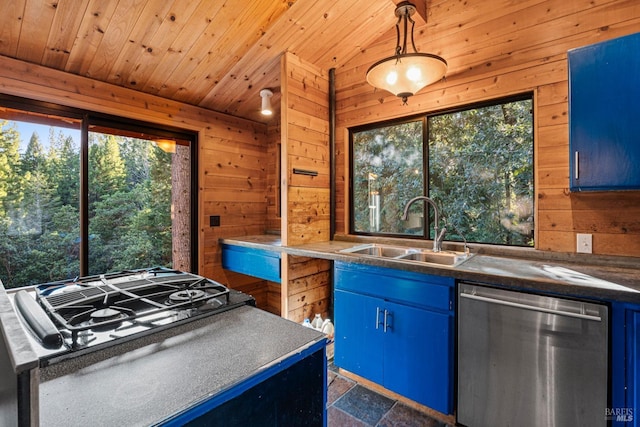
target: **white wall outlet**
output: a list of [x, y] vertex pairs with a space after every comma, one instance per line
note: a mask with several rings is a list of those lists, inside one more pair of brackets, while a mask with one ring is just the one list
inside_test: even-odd
[[577, 253], [587, 253], [592, 254], [592, 234], [577, 234], [576, 239]]

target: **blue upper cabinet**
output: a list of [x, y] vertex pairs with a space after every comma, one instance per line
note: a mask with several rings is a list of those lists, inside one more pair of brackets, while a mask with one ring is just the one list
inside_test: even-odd
[[568, 51], [569, 79], [570, 170], [570, 191], [591, 191], [640, 189], [640, 33], [639, 33]]

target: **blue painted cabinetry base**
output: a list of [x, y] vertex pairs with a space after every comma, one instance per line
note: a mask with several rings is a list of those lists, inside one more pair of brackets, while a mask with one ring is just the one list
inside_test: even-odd
[[256, 426], [293, 426], [300, 425], [322, 427], [327, 426], [326, 409], [326, 400], [327, 386], [325, 349], [324, 344], [310, 354], [302, 353], [296, 355], [223, 393], [160, 425], [167, 426], [186, 426], [193, 427], [218, 426], [233, 427]]
[[627, 346], [626, 350], [627, 360], [627, 408], [632, 409], [632, 413], [626, 414], [625, 420], [629, 422], [631, 416], [633, 423], [627, 423], [627, 425], [640, 426], [640, 307], [635, 307], [635, 310], [626, 310], [626, 336]]
[[613, 427], [640, 427], [640, 306], [631, 304], [613, 303], [612, 332], [612, 338], [611, 347], [612, 351], [611, 376], [612, 404], [607, 410], [606, 418], [610, 420]]
[[281, 273], [280, 252], [224, 244], [222, 246], [222, 268], [277, 283], [281, 283]]
[[453, 413], [453, 279], [389, 269], [336, 262], [334, 274], [335, 292], [334, 308], [336, 333], [335, 338], [335, 365], [377, 383], [412, 400], [446, 414]]

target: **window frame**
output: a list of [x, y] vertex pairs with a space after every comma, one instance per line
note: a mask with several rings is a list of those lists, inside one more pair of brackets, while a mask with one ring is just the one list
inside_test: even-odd
[[[430, 117], [438, 116], [510, 103], [520, 101], [531, 101], [532, 129], [532, 165], [534, 178], [533, 185], [532, 205], [535, 216], [535, 196], [536, 192], [535, 179], [536, 170], [535, 165], [535, 98], [533, 90], [516, 94], [462, 105], [448, 108], [416, 114], [409, 116], [361, 125], [348, 128], [349, 154], [349, 173], [348, 192], [349, 214], [349, 234], [359, 236], [367, 236], [412, 239], [430, 239], [431, 222], [430, 208], [424, 216], [423, 228], [421, 234], [380, 233], [355, 230], [354, 199], [354, 134], [360, 132], [423, 120], [422, 144], [423, 166], [423, 195], [429, 195], [430, 172], [429, 165], [429, 130], [428, 125]], [[471, 242], [471, 243], [501, 246], [513, 246], [499, 243]], [[533, 236], [536, 236], [536, 222], [534, 218]], [[526, 247], [518, 244], [516, 247]]]
[[24, 111], [70, 118], [81, 121], [80, 160], [80, 192], [79, 196], [80, 206], [79, 213], [80, 235], [80, 276], [86, 275], [89, 270], [89, 221], [88, 182], [89, 146], [88, 135], [90, 131], [90, 126], [101, 126], [114, 129], [121, 129], [125, 131], [162, 137], [172, 138], [189, 141], [191, 170], [190, 177], [191, 194], [190, 207], [190, 272], [197, 272], [198, 268], [199, 236], [198, 169], [198, 132], [183, 129], [167, 125], [159, 124], [72, 107], [10, 95], [0, 93], [0, 106]]
[[[374, 232], [355, 231], [354, 198], [353, 186], [354, 188], [355, 169], [353, 164], [354, 158], [354, 133], [362, 132], [380, 128], [420, 121], [422, 122], [422, 162], [423, 170], [427, 170], [428, 164], [427, 115], [423, 114], [419, 114], [399, 119], [383, 121], [350, 128], [349, 129], [349, 156], [350, 160], [349, 171], [349, 233], [354, 235], [388, 237], [396, 237], [418, 239], [425, 239], [425, 231], [429, 229], [428, 225], [429, 220], [424, 221], [427, 225], [423, 229], [421, 234], [378, 233]], [[428, 194], [428, 182], [423, 175], [423, 194]]]

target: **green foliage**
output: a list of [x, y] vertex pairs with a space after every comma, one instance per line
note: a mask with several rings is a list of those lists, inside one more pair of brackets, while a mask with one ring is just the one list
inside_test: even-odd
[[408, 232], [398, 220], [404, 205], [410, 198], [423, 194], [422, 120], [358, 132], [353, 135], [353, 194], [355, 230], [363, 232], [403, 233]]
[[[80, 161], [79, 144], [69, 137], [51, 128], [46, 151], [37, 134], [33, 134], [24, 153], [19, 152], [20, 134], [6, 122], [0, 122], [0, 279], [6, 287], [16, 287], [74, 277], [79, 274], [80, 239], [79, 220], [79, 191]], [[102, 134], [91, 133], [89, 153], [89, 256], [90, 274], [156, 265], [171, 266], [171, 154], [165, 153], [149, 141]]]
[[533, 220], [533, 127], [530, 101], [519, 101], [510, 103], [430, 117], [428, 121], [429, 136], [430, 196], [437, 200], [450, 226], [449, 239], [460, 240], [461, 236], [455, 234], [461, 233], [468, 241], [526, 246], [532, 244]]
[[[533, 244], [533, 124], [531, 100], [524, 100], [504, 104], [430, 116], [427, 121], [429, 196], [436, 201], [448, 228], [447, 240], [462, 240], [463, 235], [468, 241], [526, 246]], [[395, 234], [423, 233], [423, 227], [432, 221], [421, 221], [425, 205], [417, 203], [411, 208], [409, 221], [401, 221], [400, 217], [407, 200], [423, 193], [422, 140], [422, 120], [355, 133], [353, 137], [354, 169], [353, 196], [355, 230], [361, 232], [375, 232]], [[366, 178], [370, 173], [376, 176], [374, 191], [380, 195], [381, 214], [380, 229], [374, 230], [375, 222], [369, 217], [371, 186]]]
[[16, 129], [8, 126], [7, 121], [0, 121], [0, 216], [6, 215], [10, 204], [20, 198], [21, 193], [19, 189], [21, 184], [20, 173], [20, 161], [19, 148], [20, 140], [19, 135]]

